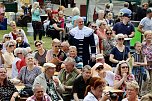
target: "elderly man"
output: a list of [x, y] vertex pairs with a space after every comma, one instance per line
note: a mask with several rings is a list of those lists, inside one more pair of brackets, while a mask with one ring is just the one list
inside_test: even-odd
[[28, 98], [26, 101], [52, 101], [50, 97], [49, 98], [49, 94], [48, 96], [45, 92], [44, 94], [44, 89], [42, 85], [38, 84], [34, 85], [33, 89], [34, 95]]
[[63, 100], [66, 101], [71, 101], [72, 95], [71, 93], [75, 78], [79, 75], [79, 73], [77, 69], [75, 67], [75, 60], [71, 57], [67, 57], [64, 62], [65, 66], [65, 68], [61, 69], [61, 70], [58, 76], [61, 82], [64, 86], [65, 90], [62, 95], [63, 96]]
[[[93, 61], [95, 56], [96, 50], [96, 49], [94, 37], [93, 32], [94, 34], [94, 30], [85, 26], [84, 25], [84, 21], [82, 17], [79, 17], [77, 20], [78, 26], [70, 30], [69, 35], [69, 41], [70, 45], [76, 46], [77, 48], [79, 58], [80, 56], [83, 60], [83, 64], [86, 65], [87, 65], [90, 59], [90, 55], [90, 53], [92, 58], [91, 58]], [[91, 54], [89, 51], [89, 46], [91, 46]]]
[[89, 84], [91, 76], [91, 67], [89, 65], [85, 65], [82, 70], [82, 74], [75, 79], [73, 87], [73, 93], [74, 101], [80, 101], [80, 99], [84, 99], [84, 96], [86, 88]]
[[44, 92], [45, 92], [51, 97], [52, 101], [57, 101], [62, 100], [61, 96], [60, 95], [64, 90], [64, 89], [59, 79], [56, 77], [54, 75], [56, 65], [52, 63], [44, 63], [43, 68], [44, 66], [44, 72], [42, 73], [38, 76], [36, 78], [34, 82], [34, 86], [35, 84], [39, 84], [43, 86], [44, 88]]

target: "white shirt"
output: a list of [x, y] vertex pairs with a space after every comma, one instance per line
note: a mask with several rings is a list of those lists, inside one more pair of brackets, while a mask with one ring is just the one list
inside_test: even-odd
[[[126, 98], [122, 99], [122, 101], [129, 101], [127, 100], [129, 99]], [[140, 101], [140, 99], [137, 100]]]
[[83, 101], [98, 101], [94, 95], [92, 93], [88, 92], [87, 96], [85, 97]]

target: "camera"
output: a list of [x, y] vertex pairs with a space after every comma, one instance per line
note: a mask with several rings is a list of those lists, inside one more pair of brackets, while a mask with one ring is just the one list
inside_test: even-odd
[[112, 101], [116, 101], [117, 99], [117, 94], [109, 91], [110, 98]]

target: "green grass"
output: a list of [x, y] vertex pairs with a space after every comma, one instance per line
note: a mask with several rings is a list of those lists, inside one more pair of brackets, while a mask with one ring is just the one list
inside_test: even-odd
[[[34, 45], [33, 36], [29, 36], [27, 33], [27, 28], [25, 27], [21, 28], [24, 30], [28, 39], [30, 45], [33, 51], [36, 50], [35, 46]], [[51, 47], [51, 38], [49, 37], [45, 37], [43, 36], [42, 40], [44, 43], [44, 45], [43, 45], [45, 49], [50, 49]], [[3, 37], [4, 34], [8, 34], [11, 30], [10, 25], [9, 27], [8, 25], [7, 30], [0, 30], [0, 41], [2, 41]], [[37, 38], [38, 40], [38, 35]]]

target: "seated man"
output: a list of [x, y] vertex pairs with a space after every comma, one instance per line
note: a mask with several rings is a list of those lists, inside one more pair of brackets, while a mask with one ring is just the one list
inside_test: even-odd
[[75, 78], [79, 75], [79, 73], [77, 69], [76, 67], [75, 69], [75, 60], [73, 58], [69, 57], [68, 57], [64, 60], [65, 68], [61, 69], [61, 70], [58, 76], [61, 82], [64, 86], [65, 91], [63, 92], [62, 97], [63, 95], [63, 100], [66, 101], [71, 101], [72, 97], [72, 93], [71, 95], [73, 85], [74, 83]]
[[38, 76], [36, 78], [34, 82], [33, 86], [37, 84], [39, 84], [43, 86], [44, 88], [44, 92], [45, 92], [50, 96], [52, 101], [57, 101], [62, 100], [62, 97], [60, 95], [64, 90], [64, 89], [59, 79], [57, 78], [59, 77], [55, 77], [54, 74], [56, 65], [52, 63], [44, 63], [43, 68], [44, 66], [44, 72], [42, 73]]
[[38, 84], [34, 85], [33, 89], [34, 95], [30, 97], [27, 97], [29, 98], [25, 101], [52, 101], [50, 97], [49, 98], [49, 94], [48, 96], [45, 92], [44, 94], [44, 89], [42, 85]]
[[81, 98], [83, 101], [84, 97], [84, 96], [86, 88], [88, 85], [90, 81], [91, 75], [91, 67], [89, 65], [85, 65], [82, 70], [82, 74], [81, 74], [75, 79], [73, 87], [73, 93], [74, 101], [80, 101]]
[[94, 76], [98, 74], [96, 70], [95, 69], [97, 68], [97, 64], [96, 66], [97, 63], [102, 63], [104, 67], [104, 70], [107, 71], [112, 71], [112, 67], [110, 65], [106, 64], [104, 60], [104, 56], [101, 54], [97, 54], [96, 57], [96, 63], [92, 68], [91, 70], [92, 74], [92, 76]]

